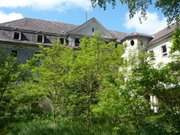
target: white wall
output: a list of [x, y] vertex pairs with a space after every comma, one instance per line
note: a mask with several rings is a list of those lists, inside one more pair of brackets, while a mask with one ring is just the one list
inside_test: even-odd
[[[169, 56], [170, 56], [170, 51], [172, 44], [170, 41], [170, 38], [169, 40], [163, 41], [159, 43], [155, 44], [155, 45], [148, 49], [148, 53], [149, 51], [153, 51], [154, 55], [155, 62], [154, 60], [155, 63], [155, 66], [160, 65], [158, 64], [163, 65], [164, 65], [170, 62], [170, 60], [171, 60]], [[166, 45], [167, 51], [167, 55], [165, 56], [163, 56], [162, 50], [162, 46], [165, 45]]]
[[[132, 39], [128, 39], [123, 42], [123, 44], [125, 47], [125, 52], [122, 57], [128, 60], [130, 60], [128, 59], [134, 56], [137, 56], [138, 52], [139, 52], [138, 41], [136, 38], [132, 38]], [[130, 44], [131, 40], [135, 41], [134, 42], [134, 45], [133, 46]]]

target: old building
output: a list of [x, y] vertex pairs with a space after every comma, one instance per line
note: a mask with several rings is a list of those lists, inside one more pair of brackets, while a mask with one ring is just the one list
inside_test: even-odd
[[37, 50], [38, 45], [51, 46], [54, 41], [59, 40], [60, 43], [75, 48], [79, 48], [80, 38], [84, 36], [92, 36], [95, 32], [99, 32], [105, 40], [110, 41], [117, 41], [115, 42], [126, 44], [127, 48], [126, 51], [125, 56], [129, 54], [130, 51], [134, 53], [140, 50], [150, 51], [154, 53], [156, 62], [159, 63], [161, 62], [166, 64], [169, 60], [168, 56], [171, 44], [170, 40], [172, 33], [175, 29], [175, 25], [173, 25], [169, 28], [165, 28], [165, 29], [153, 35], [149, 35], [138, 33], [131, 33], [117, 32], [108, 30], [100, 23], [94, 18], [91, 19], [81, 25], [66, 24], [59, 22], [54, 22], [42, 20], [29, 18], [25, 18], [13, 21], [5, 23], [0, 24], [0, 47], [6, 49], [9, 53], [13, 53], [17, 57], [20, 62], [24, 62], [31, 57]]

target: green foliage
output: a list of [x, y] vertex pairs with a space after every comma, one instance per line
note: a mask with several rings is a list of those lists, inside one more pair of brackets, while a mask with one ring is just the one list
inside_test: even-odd
[[[180, 134], [179, 126], [180, 120], [180, 77], [179, 63], [178, 42], [179, 35], [177, 32], [173, 37], [173, 42], [174, 46], [172, 50], [172, 55], [173, 61], [163, 67], [158, 69], [153, 66], [151, 56], [142, 52], [135, 59], [135, 55], [127, 60], [123, 58], [124, 48], [120, 45], [116, 46], [113, 42], [107, 43], [101, 39], [98, 34], [91, 38], [87, 37], [81, 39], [80, 49], [75, 49], [66, 47], [55, 42], [51, 48], [43, 47], [39, 47], [39, 54], [37, 54], [25, 64], [17, 64], [13, 57], [6, 57], [0, 66], [1, 94], [3, 97], [0, 103], [1, 111], [1, 126], [5, 127], [2, 132], [0, 129], [0, 134], [19, 135], [49, 135], [53, 134], [92, 135], [117, 135], [121, 134], [126, 135], [176, 135]], [[150, 110], [149, 95], [156, 95], [159, 100], [158, 108], [160, 108], [158, 113], [154, 113]], [[3, 90], [6, 91], [2, 94]]]
[[15, 57], [7, 55], [6, 53], [2, 51], [0, 54], [0, 122], [1, 120], [0, 125], [1, 128], [4, 124], [9, 122], [12, 115], [14, 111], [14, 107], [12, 103], [11, 104], [11, 100], [13, 96], [13, 94], [12, 94], [18, 84], [18, 81], [20, 81], [19, 67], [18, 65]]
[[172, 52], [179, 51], [180, 51], [180, 30], [178, 27], [173, 35], [172, 41], [173, 45], [172, 48]]
[[120, 1], [121, 5], [122, 4], [126, 4], [127, 5], [129, 9], [131, 19], [137, 12], [141, 11], [140, 12], [143, 18], [144, 17], [146, 16], [146, 12], [148, 8], [148, 7], [152, 5], [161, 10], [165, 17], [166, 16], [168, 18], [168, 22], [171, 23], [175, 21], [179, 21], [179, 17], [180, 11], [179, 6], [180, 8], [180, 4], [179, 0], [158, 0], [154, 1], [150, 0], [122, 0], [116, 1], [118, 0], [91, 0], [93, 6], [99, 5], [101, 7], [105, 9], [106, 9], [107, 5], [108, 4], [112, 4], [114, 8], [118, 2]]

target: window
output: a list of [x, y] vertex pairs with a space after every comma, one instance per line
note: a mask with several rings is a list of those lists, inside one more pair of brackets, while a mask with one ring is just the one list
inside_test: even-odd
[[75, 46], [78, 47], [80, 43], [79, 39], [77, 37], [75, 40]]
[[134, 40], [131, 40], [130, 42], [131, 46], [134, 46]]
[[144, 41], [140, 40], [140, 44], [143, 48], [143, 42]]
[[165, 56], [167, 55], [167, 49], [166, 45], [164, 45], [161, 47], [162, 51], [162, 55]]
[[158, 108], [159, 110], [158, 104], [158, 100], [157, 96], [154, 95], [150, 95], [150, 103], [151, 109], [154, 113], [158, 113]]
[[11, 56], [16, 57], [17, 57], [17, 50], [11, 50]]
[[93, 34], [95, 30], [93, 26], [92, 30]]
[[64, 44], [64, 38], [61, 38], [59, 39], [61, 44]]
[[16, 40], [21, 40], [21, 32], [14, 32], [14, 37], [12, 37]]
[[37, 38], [37, 42], [39, 43], [43, 43], [44, 41], [44, 36], [42, 35], [38, 35]]

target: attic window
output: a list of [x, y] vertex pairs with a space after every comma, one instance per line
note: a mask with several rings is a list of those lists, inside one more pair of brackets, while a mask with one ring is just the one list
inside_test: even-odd
[[77, 37], [75, 40], [75, 46], [78, 47], [80, 43], [79, 39]]
[[44, 41], [44, 36], [42, 35], [38, 35], [37, 38], [37, 42], [39, 43], [43, 43]]
[[21, 40], [21, 32], [14, 32], [14, 34], [13, 39], [17, 40]]
[[131, 46], [134, 46], [134, 40], [131, 40], [130, 42]]
[[60, 44], [62, 44], [63, 46], [64, 42], [64, 38], [60, 38], [59, 41], [60, 39]]

